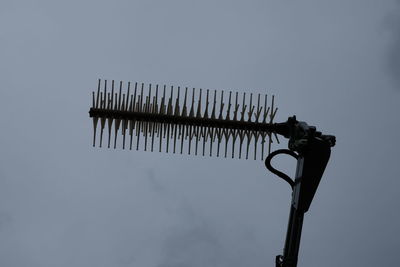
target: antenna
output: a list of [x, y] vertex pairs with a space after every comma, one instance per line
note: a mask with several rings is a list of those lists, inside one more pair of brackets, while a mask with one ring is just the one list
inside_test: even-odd
[[[272, 130], [272, 124], [277, 112], [274, 96], [246, 94], [231, 91], [227, 92], [207, 89], [199, 89], [184, 87], [164, 86], [140, 83], [119, 83], [119, 93], [116, 93], [115, 82], [111, 81], [111, 92], [107, 92], [107, 80], [99, 80], [97, 91], [92, 94], [92, 106], [89, 113], [92, 118], [94, 127], [93, 146], [103, 146], [126, 149], [138, 149], [171, 153], [183, 153], [199, 155], [264, 160], [268, 149], [268, 155], [274, 138], [279, 143], [278, 136]], [[108, 134], [108, 141], [105, 145], [103, 137], [105, 130]]]
[[[278, 123], [273, 122], [277, 112], [274, 96], [248, 94], [229, 91], [228, 92], [205, 89], [198, 89], [185, 87], [163, 86], [141, 83], [119, 82], [119, 87], [112, 79], [111, 84], [111, 92], [107, 92], [107, 79], [103, 82], [99, 79], [97, 89], [92, 95], [92, 105], [89, 114], [93, 121], [94, 130], [93, 137], [93, 146], [119, 147], [147, 151], [164, 151], [168, 153], [185, 153], [198, 155], [249, 159], [249, 158], [265, 160], [266, 168], [287, 182], [293, 191], [286, 238], [283, 254], [276, 257], [276, 267], [296, 267], [297, 265], [304, 214], [308, 211], [330, 157], [331, 147], [335, 146], [336, 140], [335, 136], [323, 134], [305, 122], [297, 121], [295, 116], [289, 117], [286, 122]], [[288, 154], [298, 161], [294, 180], [271, 165], [272, 158], [280, 154]], [[281, 149], [271, 152], [271, 146], [274, 138], [279, 145], [278, 134], [288, 139], [288, 149]], [[107, 141], [102, 140], [105, 128], [108, 134]]]

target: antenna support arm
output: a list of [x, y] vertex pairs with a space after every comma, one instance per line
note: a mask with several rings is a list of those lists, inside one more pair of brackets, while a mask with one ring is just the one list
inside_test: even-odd
[[[335, 137], [331, 135], [322, 135], [322, 133], [317, 131], [315, 127], [309, 126], [304, 122], [298, 122], [295, 116], [289, 118], [287, 122], [283, 123], [275, 123], [275, 132], [289, 139], [289, 150], [279, 150], [271, 153], [266, 159], [265, 163], [268, 169], [289, 183], [292, 188], [292, 198], [285, 244], [283, 254], [276, 257], [276, 267], [296, 267], [297, 263], [304, 215], [308, 210], [312, 201], [330, 157], [331, 149], [335, 144]], [[297, 159], [297, 163], [295, 179], [291, 180], [287, 175], [273, 168], [270, 162], [274, 156], [279, 154], [289, 154]]]

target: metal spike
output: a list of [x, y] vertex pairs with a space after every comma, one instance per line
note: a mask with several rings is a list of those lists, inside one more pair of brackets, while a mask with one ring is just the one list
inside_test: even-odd
[[[164, 85], [163, 88], [163, 95], [161, 99], [160, 110], [160, 114], [165, 114], [165, 99], [166, 89], [166, 85]], [[162, 149], [162, 140], [163, 136], [162, 134], [165, 123], [160, 123], [159, 142], [159, 150], [161, 153]], [[164, 132], [164, 138], [165, 136], [165, 130]]]
[[189, 117], [194, 117], [194, 108], [195, 102], [194, 104], [195, 100], [195, 88], [193, 88], [192, 99], [191, 109], [190, 110]]
[[129, 102], [130, 88], [130, 82], [128, 82], [128, 87], [126, 95], [126, 100], [125, 102], [126, 104], [124, 108], [125, 111], [128, 110], [129, 106]]
[[191, 144], [193, 136], [192, 133], [193, 132], [192, 125], [189, 126], [189, 130], [188, 137], [189, 135], [189, 139], [188, 143], [189, 141], [188, 148], [188, 153], [190, 156], [191, 148]]
[[143, 105], [144, 91], [143, 93], [144, 87], [144, 83], [142, 83], [141, 86], [140, 102], [139, 107], [139, 111], [142, 112], [143, 110]]
[[[147, 151], [147, 145], [148, 131], [150, 126], [150, 122], [145, 122], [144, 129], [144, 135], [145, 139], [144, 144], [144, 151]], [[148, 113], [150, 112], [150, 106], [151, 92], [152, 86], [153, 85], [149, 84], [149, 93], [147, 97], [146, 103], [146, 105], [147, 103], [145, 112]]]
[[197, 126], [195, 128], [196, 135], [195, 150], [195, 155], [197, 155], [198, 150], [199, 134], [199, 128], [201, 127]]
[[[120, 125], [121, 120], [122, 119], [119, 118], [115, 119], [115, 123], [114, 127], [115, 133], [114, 139], [115, 137], [114, 142], [114, 149], [116, 149], [116, 144], [117, 140], [118, 132]], [[116, 109], [118, 110], [120, 105], [120, 100], [118, 104], [118, 105]], [[119, 98], [120, 99], [121, 99], [121, 94]]]
[[108, 119], [108, 148], [110, 148], [111, 138], [111, 133], [112, 129], [113, 119], [114, 118], [110, 117]]
[[167, 131], [166, 142], [167, 140], [166, 147], [166, 153], [168, 153], [169, 149], [170, 132], [170, 125], [171, 124], [167, 123]]
[[112, 85], [111, 98], [110, 107], [111, 105], [110, 109], [113, 109], [114, 105], [113, 100], [114, 102], [114, 80], [112, 80]]
[[214, 91], [214, 95], [213, 106], [211, 116], [212, 119], [215, 119], [215, 115], [216, 103], [216, 95], [217, 93], [215, 89]]
[[209, 91], [207, 88], [206, 93], [206, 104], [205, 111], [203, 117], [204, 118], [208, 118], [208, 114], [209, 100]]
[[238, 135], [238, 131], [236, 129], [232, 129], [234, 130], [231, 130], [232, 138], [232, 158], [234, 158], [235, 147], [235, 143], [237, 139]]
[[197, 118], [201, 118], [202, 117], [201, 114], [201, 105], [202, 95], [201, 97], [202, 93], [202, 89], [200, 89], [198, 101], [198, 106], [196, 116]]
[[97, 97], [96, 102], [96, 108], [99, 108], [99, 103], [100, 91], [101, 81], [99, 78], [98, 83]]
[[244, 139], [244, 132], [243, 130], [239, 130], [239, 139], [240, 143], [238, 144], [240, 144], [239, 149], [239, 159], [241, 159], [242, 147], [242, 146]]
[[182, 117], [186, 117], [187, 115], [187, 95], [188, 87], [186, 87], [185, 90], [184, 103], [182, 109], [182, 113], [181, 115]]
[[268, 154], [270, 154], [272, 141], [271, 133], [268, 134], [269, 138], [268, 150]]
[[[173, 86], [171, 86], [171, 88], [170, 93], [171, 91], [170, 97], [168, 103], [167, 111], [167, 115], [172, 115], [173, 109], [172, 105], [173, 97]], [[169, 150], [169, 145], [170, 139], [172, 136], [170, 134], [171, 128], [171, 124], [169, 123], [167, 123], [167, 134], [166, 139], [167, 137], [166, 151], [168, 154]]]
[[259, 123], [257, 122], [259, 122], [259, 118], [261, 114], [262, 108], [260, 106], [260, 94], [258, 94], [257, 103], [257, 108], [255, 116], [255, 122]]
[[223, 112], [224, 105], [223, 100], [223, 95], [224, 91], [221, 91], [220, 104], [220, 113], [218, 119], [222, 120], [223, 118], [222, 114]]
[[122, 89], [122, 83], [124, 82], [120, 81], [119, 97], [118, 101], [118, 105], [117, 109], [120, 110], [121, 110], [121, 103]]
[[[130, 150], [132, 150], [133, 137], [133, 133], [134, 127], [135, 122], [131, 119], [130, 121], [129, 119], [129, 127], [130, 143]], [[131, 101], [129, 110], [132, 112], [133, 112], [134, 106], [134, 102], [132, 94], [131, 96]]]
[[249, 111], [248, 114], [248, 121], [251, 122], [254, 110], [255, 107], [252, 105], [252, 95], [253, 95], [251, 92], [250, 97]]
[[100, 142], [99, 147], [102, 147], [102, 139], [105, 125], [106, 119], [105, 117], [101, 117], [100, 120], [100, 130], [101, 128], [100, 137]]
[[[155, 96], [153, 102], [153, 108], [152, 113], [157, 113], [157, 109], [158, 93], [158, 83], [156, 86], [156, 91]], [[153, 152], [154, 141], [155, 135], [155, 130], [158, 124], [156, 123], [155, 122], [152, 129], [152, 133], [151, 138], [152, 136], [151, 145], [151, 152]]]
[[183, 146], [185, 138], [184, 139], [185, 129], [187, 127], [182, 127], [182, 132], [181, 145], [180, 154], [184, 153], [183, 152]]
[[259, 135], [257, 132], [253, 132], [254, 140], [255, 138], [254, 145], [254, 160], [256, 160], [257, 156], [257, 147]]
[[214, 127], [212, 127], [209, 129], [210, 133], [210, 154], [208, 155], [212, 156], [212, 146], [215, 140], [214, 135], [214, 129], [215, 131]]
[[162, 150], [162, 137], [163, 125], [161, 122], [159, 129], [159, 152], [163, 151]]
[[206, 134], [207, 129], [206, 127], [202, 127], [201, 132], [201, 134], [203, 138], [203, 150], [202, 155], [205, 156], [205, 144], [207, 140], [207, 132]]
[[246, 160], [248, 159], [249, 149], [250, 144], [251, 142], [252, 136], [250, 131], [246, 131], [247, 140], [246, 155]]
[[274, 94], [272, 97], [271, 109], [270, 116], [270, 121], [271, 123], [275, 115], [275, 113], [277, 110], [277, 108], [275, 112], [274, 111]]
[[[137, 106], [138, 107], [137, 110], [138, 112], [142, 112], [143, 98], [143, 93], [144, 85], [142, 82], [141, 87], [141, 92], [139, 96], [138, 95]], [[142, 121], [138, 121], [136, 131], [137, 138], [136, 145], [136, 150], [139, 150], [140, 140], [140, 133], [142, 125]]]
[[96, 139], [96, 132], [98, 120], [98, 117], [93, 117], [93, 127], [94, 131], [93, 140], [93, 147], [95, 147]]
[[[174, 116], [180, 116], [179, 100], [180, 94], [180, 87], [178, 86], [177, 98], [176, 99], [175, 105]], [[173, 153], [177, 152], [176, 151], [176, 147], [177, 131], [178, 126], [176, 123], [174, 126], [174, 136]]]
[[230, 132], [229, 129], [224, 129], [225, 143], [225, 158], [227, 157], [228, 145], [229, 140], [230, 136]]
[[216, 133], [218, 141], [217, 144], [217, 157], [219, 157], [220, 146], [222, 139], [222, 130], [223, 129], [219, 128], [217, 130], [216, 128]]
[[[121, 130], [123, 137], [123, 147], [121, 148], [125, 149], [125, 141], [126, 125], [126, 119], [122, 119], [122, 130]], [[125, 107], [125, 94], [123, 94], [122, 107]]]
[[107, 90], [107, 80], [105, 80], [104, 83], [104, 89], [103, 98], [104, 96], [103, 103], [104, 103], [102, 108], [106, 108], [106, 104]]
[[238, 92], [236, 92], [235, 101], [234, 117], [233, 118], [234, 121], [237, 121], [237, 115], [240, 105], [238, 103]]
[[230, 116], [231, 104], [231, 96], [232, 92], [230, 90], [229, 95], [228, 106], [226, 115], [225, 119], [227, 120], [230, 120]]
[[[188, 87], [186, 87], [185, 90], [184, 101], [182, 109], [182, 113], [181, 116], [183, 117], [187, 117], [187, 95]], [[181, 140], [181, 147], [180, 152], [182, 155], [183, 151], [183, 148], [184, 140], [188, 139], [187, 138], [187, 133], [185, 133], [185, 128], [187, 131], [187, 125], [183, 125], [182, 127]]]
[[135, 82], [135, 86], [133, 98], [133, 111], [138, 111], [136, 110], [135, 109], [136, 105], [136, 101], [137, 89], [137, 82]]
[[[137, 137], [136, 146], [136, 150], [139, 150], [140, 132], [141, 127], [141, 123], [140, 120], [137, 124], [137, 129], [136, 133]], [[141, 98], [140, 96], [139, 98]]]
[[245, 104], [246, 94], [247, 93], [243, 93], [243, 103], [242, 108], [241, 117], [240, 121], [244, 121], [244, 119], [246, 111], [247, 105]]
[[264, 160], [264, 153], [265, 141], [266, 143], [265, 138], [267, 136], [263, 135], [262, 135], [261, 146], [261, 160]]

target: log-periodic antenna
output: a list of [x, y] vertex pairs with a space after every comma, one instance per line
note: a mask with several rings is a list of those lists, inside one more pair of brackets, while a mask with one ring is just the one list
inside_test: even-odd
[[[138, 150], [180, 153], [201, 155], [259, 159], [264, 160], [266, 152], [270, 152], [273, 137], [279, 143], [277, 135], [271, 131], [271, 126], [276, 115], [275, 96], [271, 96], [258, 94], [220, 91], [176, 86], [156, 85], [140, 83], [125, 83], [121, 81], [118, 85], [113, 79], [110, 85], [106, 79], [102, 82], [99, 78], [97, 92], [93, 92], [90, 113], [94, 124], [93, 146], [119, 147]], [[105, 130], [108, 137], [103, 140]]]

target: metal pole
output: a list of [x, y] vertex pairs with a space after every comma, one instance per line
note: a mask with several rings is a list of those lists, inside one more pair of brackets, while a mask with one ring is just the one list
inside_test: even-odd
[[284, 261], [281, 266], [284, 267], [297, 267], [298, 255], [300, 246], [300, 242], [303, 222], [304, 213], [297, 210], [292, 206], [290, 212], [288, 228], [288, 231], [285, 244], [284, 253], [283, 257]]
[[283, 254], [283, 256], [280, 255], [276, 257], [276, 267], [297, 267], [298, 255], [300, 246], [300, 242], [304, 215], [305, 211], [299, 207], [298, 202], [300, 193], [302, 178], [302, 174], [304, 161], [302, 157], [300, 156], [297, 161], [296, 177], [295, 182], [293, 189], [292, 196], [292, 201], [290, 209], [289, 219], [285, 243]]

